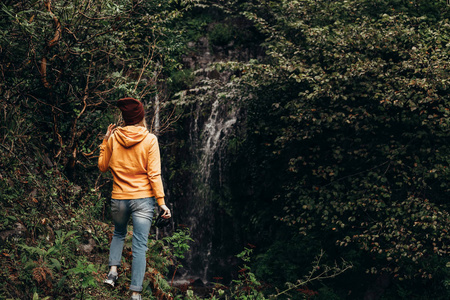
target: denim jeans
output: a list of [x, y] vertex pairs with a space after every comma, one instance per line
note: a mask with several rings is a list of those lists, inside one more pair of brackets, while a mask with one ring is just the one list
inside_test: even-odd
[[127, 232], [127, 226], [130, 216], [132, 217], [133, 225], [132, 252], [133, 259], [132, 264], [131, 280], [130, 291], [142, 292], [142, 285], [146, 268], [146, 256], [148, 237], [155, 207], [155, 197], [147, 198], [127, 200], [121, 200], [111, 199], [111, 212], [115, 227], [110, 249], [109, 266], [120, 266], [124, 242]]

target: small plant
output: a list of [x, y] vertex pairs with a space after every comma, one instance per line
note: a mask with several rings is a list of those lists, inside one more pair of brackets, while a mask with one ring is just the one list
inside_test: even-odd
[[262, 291], [262, 285], [257, 279], [255, 275], [251, 270], [249, 264], [251, 260], [251, 256], [253, 249], [245, 247], [243, 251], [236, 256], [244, 261], [244, 265], [239, 269], [239, 275], [237, 280], [233, 280], [232, 293], [232, 298], [235, 299], [250, 300], [254, 299], [257, 300], [261, 300], [266, 299]]
[[[241, 259], [244, 263], [239, 270], [238, 279], [232, 281], [232, 286], [228, 289], [217, 282], [209, 299], [221, 299], [258, 300], [279, 299], [285, 297], [291, 299], [295, 299], [300, 296], [304, 299], [311, 299], [319, 293], [311, 289], [306, 286], [315, 281], [336, 277], [352, 267], [350, 263], [343, 261], [341, 265], [336, 264], [333, 266], [322, 265], [320, 262], [325, 252], [321, 251], [313, 263], [312, 269], [303, 279], [299, 279], [296, 283], [286, 283], [286, 288], [282, 289], [276, 289], [276, 294], [266, 295], [264, 291], [265, 286], [256, 277], [249, 266], [254, 246], [249, 244], [250, 248], [246, 246], [243, 251], [235, 256]], [[201, 299], [194, 295], [192, 291], [188, 290], [186, 294], [186, 299], [191, 300], [196, 300]], [[291, 295], [290, 292], [297, 292], [297, 295]], [[215, 280], [220, 280], [220, 277], [216, 277]]]
[[296, 283], [286, 283], [287, 288], [281, 291], [277, 289], [277, 293], [270, 296], [270, 299], [279, 297], [283, 295], [289, 295], [289, 291], [290, 292], [294, 290], [299, 292], [303, 294], [304, 298], [309, 299], [309, 297], [316, 295], [316, 292], [309, 289], [307, 285], [313, 282], [336, 277], [354, 266], [350, 263], [343, 260], [340, 266], [336, 262], [334, 266], [322, 265], [321, 260], [325, 252], [321, 251], [313, 263], [313, 266], [310, 272], [303, 279], [299, 279]]
[[188, 228], [182, 228], [174, 232], [172, 236], [163, 238], [170, 246], [172, 250], [172, 254], [175, 259], [175, 270], [172, 277], [171, 285], [173, 285], [173, 281], [178, 268], [182, 267], [180, 260], [184, 258], [184, 253], [190, 250], [189, 242], [194, 240], [190, 237], [190, 233]]
[[[149, 243], [148, 247], [149, 251], [148, 260], [148, 266], [146, 276], [149, 280], [149, 282], [144, 282], [144, 286], [150, 286], [154, 296], [158, 299], [173, 299], [172, 290], [173, 280], [178, 268], [182, 267], [180, 260], [184, 258], [184, 253], [190, 249], [189, 242], [193, 241], [188, 228], [184, 228], [178, 229], [171, 235], [160, 240], [149, 239]], [[168, 266], [174, 266], [175, 268], [172, 278], [172, 282], [169, 284], [168, 280], [165, 278], [164, 274], [168, 272]]]
[[97, 282], [95, 276], [94, 276], [97, 272], [96, 268], [92, 263], [88, 263], [85, 258], [80, 259], [82, 260], [77, 261], [77, 266], [68, 270], [67, 271], [67, 275], [75, 275], [76, 279], [73, 280], [73, 283], [78, 282], [82, 283], [81, 284], [79, 288], [82, 290], [86, 288], [95, 287], [97, 286]]

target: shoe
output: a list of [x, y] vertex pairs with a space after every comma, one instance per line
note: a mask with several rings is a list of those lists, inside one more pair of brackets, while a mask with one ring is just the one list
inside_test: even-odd
[[113, 287], [115, 286], [118, 279], [118, 274], [115, 274], [109, 273], [107, 277], [108, 278], [104, 280], [104, 283], [107, 284], [111, 285]]
[[142, 300], [142, 298], [140, 294], [138, 295], [131, 296], [131, 300]]

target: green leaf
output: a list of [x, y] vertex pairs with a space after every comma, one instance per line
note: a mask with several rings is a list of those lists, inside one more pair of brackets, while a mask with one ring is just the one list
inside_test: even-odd
[[53, 264], [53, 268], [54, 267], [59, 271], [61, 270], [61, 266], [60, 262], [56, 259], [54, 258], [50, 258], [50, 259]]

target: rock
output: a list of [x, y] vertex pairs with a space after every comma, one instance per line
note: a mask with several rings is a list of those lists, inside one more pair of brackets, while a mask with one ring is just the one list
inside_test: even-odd
[[80, 253], [87, 254], [91, 254], [91, 252], [95, 249], [96, 243], [94, 239], [93, 238], [89, 238], [87, 242], [88, 243], [85, 243], [78, 245], [78, 250]]
[[82, 189], [82, 187], [77, 185], [73, 185], [70, 189], [70, 191], [71, 191], [73, 195], [79, 195], [81, 193]]
[[195, 280], [191, 283], [192, 288], [193, 287], [205, 287], [205, 285], [203, 281], [199, 278]]
[[0, 233], [0, 237], [4, 242], [8, 237], [15, 236], [17, 237], [24, 236], [27, 231], [26, 227], [21, 223], [18, 222], [14, 224], [14, 229], [2, 231]]
[[52, 168], [54, 165], [48, 156], [49, 155], [45, 155], [43, 158], [44, 162], [47, 166], [48, 168]]

